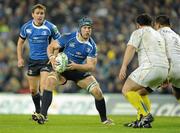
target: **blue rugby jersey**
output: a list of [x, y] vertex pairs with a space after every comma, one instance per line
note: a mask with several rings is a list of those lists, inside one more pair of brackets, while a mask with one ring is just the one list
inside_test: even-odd
[[64, 48], [63, 52], [67, 55], [69, 60], [79, 64], [84, 64], [86, 60], [87, 57], [95, 58], [97, 55], [96, 44], [91, 37], [88, 41], [84, 42], [80, 42], [77, 38], [78, 32], [72, 32], [72, 33], [64, 35], [57, 39], [61, 48]]
[[36, 60], [41, 60], [48, 59], [47, 52], [47, 48], [52, 38], [55, 40], [60, 37], [60, 34], [56, 26], [50, 22], [46, 20], [45, 20], [41, 26], [38, 26], [34, 25], [33, 20], [30, 20], [22, 26], [20, 32], [20, 36], [22, 39], [26, 39], [28, 40], [30, 52], [29, 55], [30, 58]]

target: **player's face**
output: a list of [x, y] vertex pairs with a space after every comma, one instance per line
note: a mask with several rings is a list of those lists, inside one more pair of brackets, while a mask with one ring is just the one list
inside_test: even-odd
[[90, 26], [82, 26], [81, 29], [81, 33], [83, 38], [85, 39], [89, 39], [91, 35], [92, 31], [92, 27]]
[[39, 8], [37, 8], [37, 10], [36, 8], [32, 14], [32, 16], [34, 19], [35, 24], [38, 26], [42, 25], [43, 22], [45, 18], [45, 11], [43, 9]]

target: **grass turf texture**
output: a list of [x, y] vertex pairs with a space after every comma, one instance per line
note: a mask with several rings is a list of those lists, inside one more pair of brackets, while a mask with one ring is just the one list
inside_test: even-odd
[[123, 126], [123, 123], [129, 122], [133, 120], [135, 120], [135, 116], [124, 116], [116, 115], [108, 116], [113, 119], [116, 125], [112, 126], [106, 126], [99, 122], [99, 116], [77, 115], [49, 115], [49, 121], [43, 125], [40, 125], [30, 119], [30, 115], [0, 115], [0, 133], [180, 133], [180, 117], [155, 117], [155, 120], [152, 125], [154, 127], [150, 129], [146, 129], [142, 128], [140, 129], [128, 128]]

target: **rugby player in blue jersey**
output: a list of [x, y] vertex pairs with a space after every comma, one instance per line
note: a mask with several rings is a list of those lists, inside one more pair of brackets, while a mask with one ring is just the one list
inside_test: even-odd
[[65, 84], [66, 80], [71, 80], [75, 82], [80, 88], [85, 89], [94, 96], [95, 100], [95, 104], [96, 108], [99, 113], [101, 120], [102, 123], [106, 125], [114, 125], [114, 124], [111, 120], [107, 118], [106, 113], [106, 107], [104, 97], [99, 85], [94, 76], [93, 76], [89, 73], [93, 71], [96, 69], [97, 57], [97, 55], [96, 44], [91, 37], [93, 23], [92, 19], [87, 17], [84, 17], [79, 20], [79, 28], [77, 32], [75, 32], [68, 34], [64, 35], [56, 40], [58, 41], [53, 41], [48, 47], [48, 56], [53, 66], [55, 66], [56, 62], [55, 59], [54, 50], [63, 49], [63, 51], [68, 57], [70, 63], [67, 66], [67, 70], [59, 75], [56, 71], [50, 73], [47, 81], [47, 85], [45, 90], [44, 91], [42, 99], [42, 104], [41, 113], [39, 116], [38, 123], [40, 124], [44, 124], [48, 109], [52, 101], [52, 90], [55, 89], [58, 84]]
[[32, 114], [32, 119], [36, 121], [37, 119], [37, 114], [40, 113], [40, 104], [41, 98], [39, 89], [41, 90], [41, 94], [45, 86], [45, 82], [49, 72], [51, 71], [51, 67], [50, 64], [47, 64], [48, 62], [47, 48], [52, 38], [55, 40], [60, 37], [60, 34], [55, 25], [45, 19], [45, 17], [46, 7], [41, 4], [37, 4], [33, 6], [32, 11], [32, 17], [33, 19], [24, 24], [21, 28], [19, 38], [17, 44], [17, 49], [18, 67], [24, 67], [23, 46], [26, 39], [28, 40], [29, 48], [29, 55], [28, 66], [27, 77], [29, 84], [29, 86], [32, 97], [35, 107], [35, 111], [33, 115]]

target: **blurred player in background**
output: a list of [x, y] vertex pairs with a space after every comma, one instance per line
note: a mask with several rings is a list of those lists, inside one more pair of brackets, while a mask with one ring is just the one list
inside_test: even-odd
[[65, 84], [67, 80], [71, 80], [75, 82], [80, 88], [85, 89], [94, 96], [96, 109], [98, 110], [101, 120], [102, 123], [106, 125], [112, 125], [114, 124], [111, 120], [107, 118], [106, 113], [106, 107], [104, 97], [99, 85], [94, 76], [93, 76], [89, 73], [93, 71], [96, 69], [97, 57], [96, 45], [91, 36], [93, 23], [92, 19], [87, 17], [84, 17], [79, 20], [79, 27], [78, 32], [74, 32], [69, 34], [67, 34], [59, 38], [58, 41], [53, 41], [48, 47], [48, 55], [53, 67], [56, 65], [54, 50], [61, 49], [63, 49], [63, 52], [67, 55], [69, 60], [69, 64], [67, 66], [67, 70], [61, 74], [54, 71], [54, 72], [50, 73], [48, 77], [46, 89], [44, 91], [42, 99], [42, 104], [41, 113], [39, 116], [38, 123], [40, 124], [44, 124], [48, 109], [52, 101], [52, 92], [56, 87], [59, 84]]
[[170, 20], [168, 16], [164, 15], [159, 15], [161, 16], [156, 17], [155, 23], [155, 27], [158, 31], [163, 37], [165, 41], [167, 54], [170, 66], [169, 74], [168, 79], [168, 83], [169, 81], [172, 85], [173, 92], [175, 96], [179, 103], [180, 101], [180, 36], [176, 33], [170, 28]]
[[[134, 56], [134, 55], [137, 50], [138, 56], [139, 67], [136, 70], [132, 72], [125, 82], [124, 87], [123, 85], [122, 92], [123, 94], [126, 98], [134, 107], [137, 111], [138, 117], [137, 115], [137, 120], [131, 123], [126, 124], [124, 125], [128, 127], [141, 128], [151, 128], [151, 122], [153, 121], [153, 117], [150, 113], [150, 101], [147, 95], [148, 93], [152, 92], [152, 89], [156, 88], [162, 84], [165, 80], [167, 78], [169, 65], [168, 64], [167, 56], [166, 55], [165, 44], [164, 40], [158, 32], [154, 30], [151, 26], [152, 22], [152, 20], [150, 16], [146, 14], [142, 14], [137, 17], [136, 22], [138, 29], [136, 30], [132, 33], [126, 49], [122, 65], [120, 71], [119, 76], [120, 80], [124, 80], [126, 77], [127, 66], [128, 66]], [[144, 95], [140, 95], [140, 91], [144, 91]]]
[[32, 17], [33, 19], [24, 24], [21, 28], [19, 38], [17, 44], [17, 49], [18, 67], [24, 67], [23, 46], [26, 39], [28, 40], [29, 46], [29, 55], [28, 66], [27, 77], [29, 84], [29, 86], [32, 97], [35, 107], [35, 111], [33, 115], [32, 114], [32, 119], [36, 121], [37, 119], [37, 114], [40, 113], [40, 107], [41, 109], [40, 103], [41, 99], [40, 92], [40, 90], [42, 94], [46, 81], [49, 71], [50, 73], [51, 67], [48, 63], [47, 48], [52, 38], [55, 40], [56, 39], [60, 37], [60, 34], [55, 25], [45, 19], [45, 17], [46, 7], [41, 4], [37, 4], [33, 6], [32, 11]]

